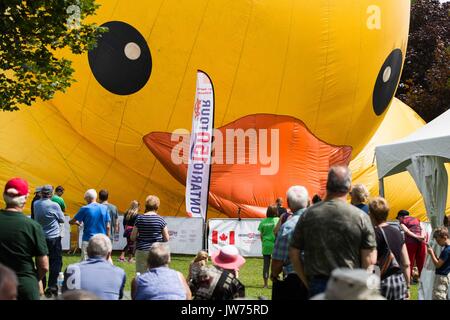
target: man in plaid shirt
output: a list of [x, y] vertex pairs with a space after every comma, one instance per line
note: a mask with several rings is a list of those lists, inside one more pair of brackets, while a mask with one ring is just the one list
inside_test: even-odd
[[[277, 234], [272, 255], [271, 278], [273, 282], [272, 297], [273, 300], [283, 300], [287, 299], [304, 300], [308, 300], [308, 293], [306, 287], [297, 275], [289, 258], [289, 247], [291, 239], [297, 223], [300, 217], [306, 209], [308, 202], [308, 192], [304, 186], [291, 186], [287, 192], [287, 203], [292, 213], [291, 217], [282, 225]], [[279, 279], [279, 275], [283, 272], [283, 279]]]

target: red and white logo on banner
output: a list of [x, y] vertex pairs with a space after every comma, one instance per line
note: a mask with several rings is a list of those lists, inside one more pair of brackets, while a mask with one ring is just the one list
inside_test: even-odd
[[235, 243], [235, 232], [233, 231], [226, 232], [222, 233], [220, 233], [216, 230], [213, 230], [212, 233], [212, 243], [214, 244], [227, 245], [234, 245]]

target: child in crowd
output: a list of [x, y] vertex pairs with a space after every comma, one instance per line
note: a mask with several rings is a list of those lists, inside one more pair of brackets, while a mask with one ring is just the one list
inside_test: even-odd
[[434, 287], [433, 288], [433, 300], [447, 300], [448, 295], [448, 291], [450, 280], [450, 242], [448, 229], [445, 227], [440, 227], [434, 230], [433, 236], [436, 241], [443, 249], [438, 259], [435, 254], [432, 248], [428, 246], [428, 251], [435, 266], [436, 266]]
[[130, 205], [130, 206], [125, 213], [123, 220], [124, 231], [123, 236], [127, 239], [127, 243], [124, 249], [123, 249], [119, 258], [119, 262], [125, 262], [125, 254], [128, 253], [128, 263], [135, 263], [134, 258], [133, 260], [135, 246], [135, 242], [131, 240], [131, 234], [135, 224], [140, 206], [138, 200], [133, 200]]
[[194, 259], [191, 263], [189, 267], [189, 271], [188, 282], [192, 280], [200, 270], [202, 266], [203, 267], [207, 265], [208, 258], [208, 254], [206, 251], [200, 250], [202, 251], [199, 251]]

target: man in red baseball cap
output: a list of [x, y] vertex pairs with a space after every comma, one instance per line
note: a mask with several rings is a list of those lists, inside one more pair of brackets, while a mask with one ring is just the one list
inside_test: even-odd
[[[4, 191], [4, 197], [8, 198], [9, 203], [20, 206], [22, 207], [19, 209], [22, 209], [26, 202], [26, 200], [29, 194], [28, 184], [26, 180], [19, 178], [13, 178], [6, 183]], [[7, 202], [7, 206], [9, 205]]]
[[[29, 193], [28, 183], [24, 179], [18, 178], [13, 178], [7, 182], [4, 189], [3, 196], [6, 205], [6, 209], [0, 209], [0, 263], [10, 268], [16, 273], [18, 280], [18, 300], [39, 300], [39, 288], [38, 283], [44, 276], [48, 270], [48, 250], [43, 230], [41, 226], [33, 220], [26, 217], [22, 212], [27, 200]], [[36, 264], [32, 260], [36, 256]]]

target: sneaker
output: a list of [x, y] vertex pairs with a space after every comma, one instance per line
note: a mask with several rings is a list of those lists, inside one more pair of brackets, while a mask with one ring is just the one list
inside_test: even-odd
[[120, 258], [122, 257], [118, 258], [118, 261], [121, 262], [125, 262], [125, 258]]

